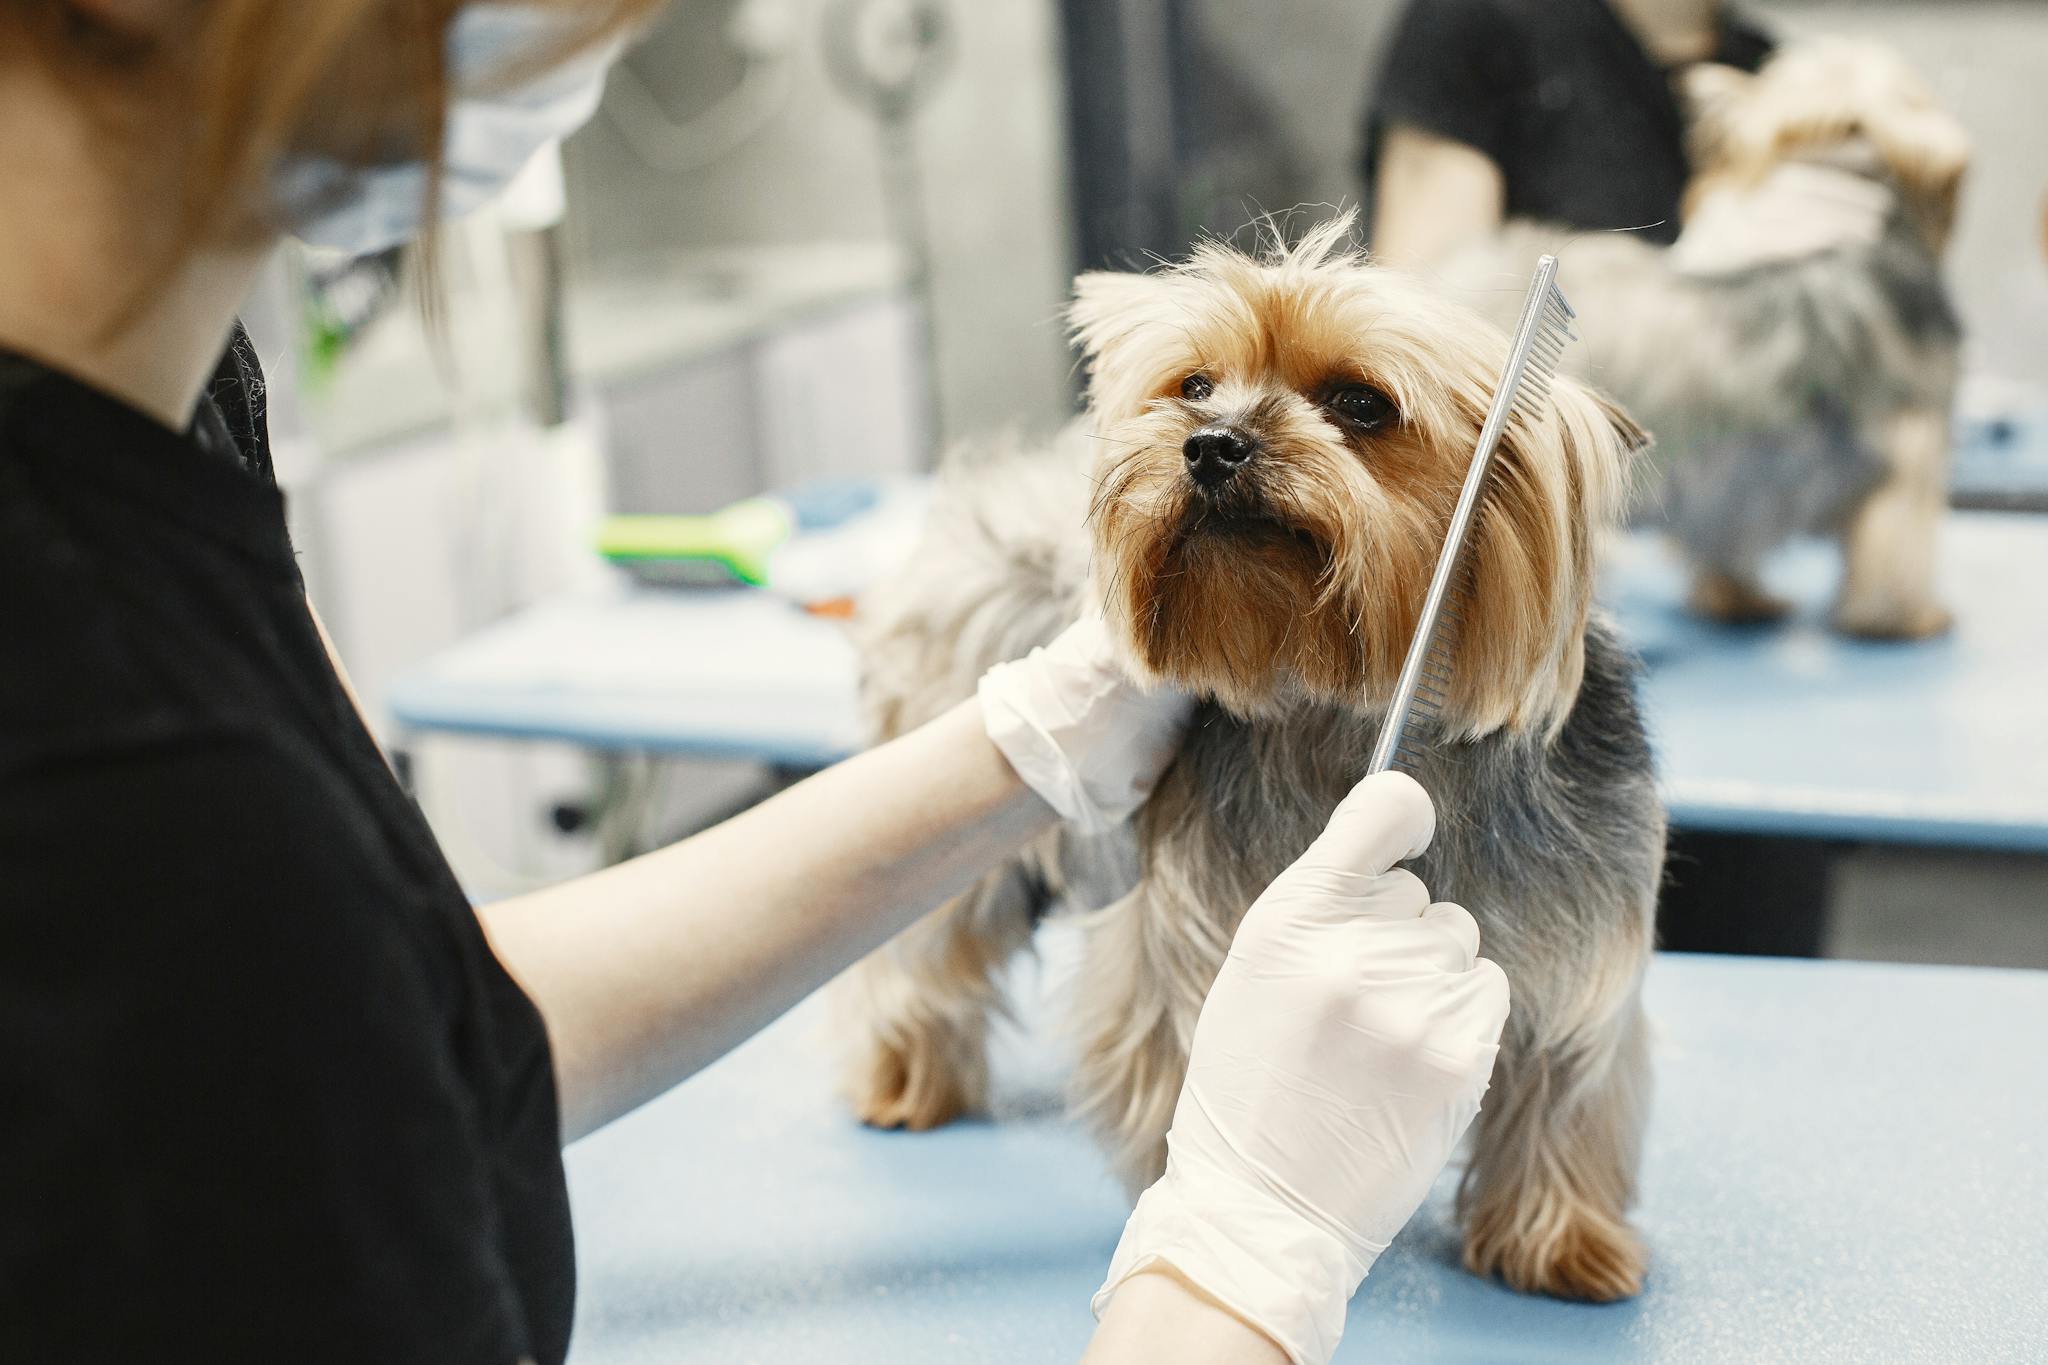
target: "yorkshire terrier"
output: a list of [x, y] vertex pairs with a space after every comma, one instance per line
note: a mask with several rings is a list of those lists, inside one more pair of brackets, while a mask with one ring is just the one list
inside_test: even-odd
[[[1933, 585], [1936, 535], [1946, 508], [1950, 420], [1959, 373], [1960, 327], [1939, 271], [1970, 149], [1967, 135], [1899, 56], [1880, 46], [1836, 40], [1789, 47], [1755, 75], [1720, 66], [1696, 67], [1686, 79], [1695, 167], [1679, 242], [1663, 249], [1619, 233], [1577, 234], [1524, 222], [1446, 266], [1444, 277], [1485, 306], [1510, 307], [1512, 276], [1545, 249], [1560, 253], [1585, 342], [1566, 362], [1607, 389], [1658, 436], [1642, 508], [1667, 526], [1692, 568], [1691, 605], [1699, 614], [1732, 623], [1777, 619], [1788, 607], [1762, 589], [1758, 571], [1767, 554], [1797, 534], [1829, 535], [1842, 545], [1843, 573], [1832, 619], [1842, 632], [1881, 639], [1938, 635], [1950, 622]], [[1879, 225], [1874, 237], [1852, 231], [1863, 222]]]
[[[1373, 266], [1347, 246], [1348, 218], [1252, 256], [1212, 243], [1158, 272], [1082, 275], [1070, 316], [1089, 374], [1088, 415], [1046, 451], [1001, 451], [949, 471], [912, 570], [862, 603], [866, 700], [878, 736], [900, 733], [970, 694], [986, 667], [1029, 651], [1090, 606], [1103, 613], [1135, 672], [1201, 699], [1182, 752], [1129, 828], [1097, 839], [1057, 832], [852, 970], [842, 989], [853, 1013], [851, 1095], [859, 1116], [878, 1127], [931, 1128], [985, 1102], [987, 1018], [1002, 1005], [995, 976], [1055, 901], [1085, 912], [1073, 1098], [1133, 1193], [1156, 1177], [1197, 1014], [1248, 904], [1306, 846], [1365, 769], [1508, 346], [1502, 331], [1413, 277]], [[1435, 842], [1415, 868], [1436, 894], [1470, 907], [1514, 989], [1514, 1008], [1460, 1191], [1467, 1266], [1527, 1291], [1609, 1301], [1638, 1291], [1645, 1252], [1627, 1222], [1649, 1085], [1639, 987], [1649, 953], [1666, 829], [1634, 696], [1635, 664], [1590, 603], [1597, 538], [1620, 514], [1628, 466], [1644, 435], [1619, 409], [1578, 382], [1560, 377], [1540, 417], [1510, 425], [1469, 551], [1474, 570], [1447, 708], [1418, 775], [1440, 812]]]

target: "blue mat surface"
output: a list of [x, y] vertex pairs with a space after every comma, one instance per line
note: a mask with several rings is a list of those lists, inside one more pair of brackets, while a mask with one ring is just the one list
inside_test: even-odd
[[1674, 823], [1691, 828], [2048, 852], [2048, 550], [2048, 516], [1967, 512], [1951, 516], [1941, 547], [1939, 584], [1957, 625], [1943, 638], [1918, 642], [1868, 642], [1841, 637], [1825, 626], [1840, 568], [1834, 547], [1811, 542], [1791, 547], [1768, 566], [1767, 587], [1796, 604], [1791, 619], [1771, 626], [1734, 628], [1705, 623], [1682, 610], [1683, 576], [1676, 560], [1648, 536], [1631, 537], [1610, 556], [1603, 572], [1603, 595], [1648, 666], [1643, 698]]
[[[1594, 1307], [1517, 1296], [1458, 1270], [1447, 1178], [1354, 1300], [1340, 1360], [1355, 1362], [2041, 1362], [2048, 1347], [2048, 1092], [2040, 1052], [2048, 1031], [2048, 973], [1665, 955], [1650, 975], [1658, 1083], [1638, 1219], [1654, 1255], [1646, 1293], [1628, 1304]], [[834, 1097], [828, 1017], [815, 999], [696, 1081], [572, 1148], [568, 1155], [583, 1274], [572, 1365], [1053, 1362], [1077, 1359], [1092, 1325], [1087, 1308], [1126, 1211], [1093, 1146], [1047, 1101], [1059, 1071], [1051, 1049], [1031, 1037], [1006, 1043], [999, 1064], [1001, 1106], [1025, 1116], [910, 1135], [862, 1130]]]

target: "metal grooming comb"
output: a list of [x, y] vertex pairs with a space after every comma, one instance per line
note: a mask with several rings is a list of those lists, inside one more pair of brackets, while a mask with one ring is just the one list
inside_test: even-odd
[[1575, 314], [1555, 284], [1558, 262], [1552, 255], [1539, 258], [1494, 400], [1482, 428], [1389, 709], [1370, 760], [1369, 774], [1397, 767], [1414, 774], [1420, 767], [1420, 752], [1409, 742], [1410, 720], [1418, 716], [1428, 731], [1434, 734], [1448, 697], [1463, 609], [1469, 596], [1470, 570], [1462, 554], [1491, 473], [1495, 451], [1506, 424], [1518, 411], [1529, 424], [1538, 420], [1550, 398], [1550, 385], [1565, 344], [1576, 339], [1569, 326]]

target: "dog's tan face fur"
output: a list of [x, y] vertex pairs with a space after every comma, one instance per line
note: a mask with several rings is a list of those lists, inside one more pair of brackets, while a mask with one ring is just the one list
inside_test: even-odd
[[[1093, 505], [1094, 593], [1142, 670], [1245, 715], [1270, 714], [1300, 696], [1371, 710], [1391, 693], [1508, 347], [1499, 329], [1405, 275], [1372, 266], [1342, 245], [1350, 223], [1341, 219], [1260, 260], [1212, 243], [1183, 265], [1152, 273], [1083, 275], [1070, 316], [1089, 365], [1091, 414], [1101, 446]], [[1578, 689], [1596, 535], [1620, 513], [1628, 459], [1645, 437], [1619, 410], [1579, 384], [1559, 378], [1540, 421], [1510, 423], [1467, 561], [1475, 569], [1447, 720], [1463, 734], [1560, 725]]]

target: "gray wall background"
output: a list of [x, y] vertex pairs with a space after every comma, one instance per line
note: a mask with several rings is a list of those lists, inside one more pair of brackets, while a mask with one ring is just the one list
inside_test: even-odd
[[[1058, 35], [1048, 0], [966, 0], [948, 5], [956, 44], [950, 69], [916, 119], [925, 222], [931, 239], [941, 427], [950, 436], [1007, 425], [1048, 428], [1070, 409], [1069, 364], [1057, 317], [1069, 276]], [[821, 32], [826, 0], [768, 0], [788, 20], [791, 83], [780, 112], [735, 151], [686, 176], [662, 174], [638, 159], [616, 125], [620, 89], [608, 91], [606, 110], [568, 147], [573, 261], [582, 271], [631, 272], [665, 251], [739, 245], [874, 240], [889, 236], [878, 125], [828, 81]], [[633, 70], [679, 117], [705, 110], [738, 83], [745, 63], [724, 39], [738, 0], [682, 0], [629, 59]]]

